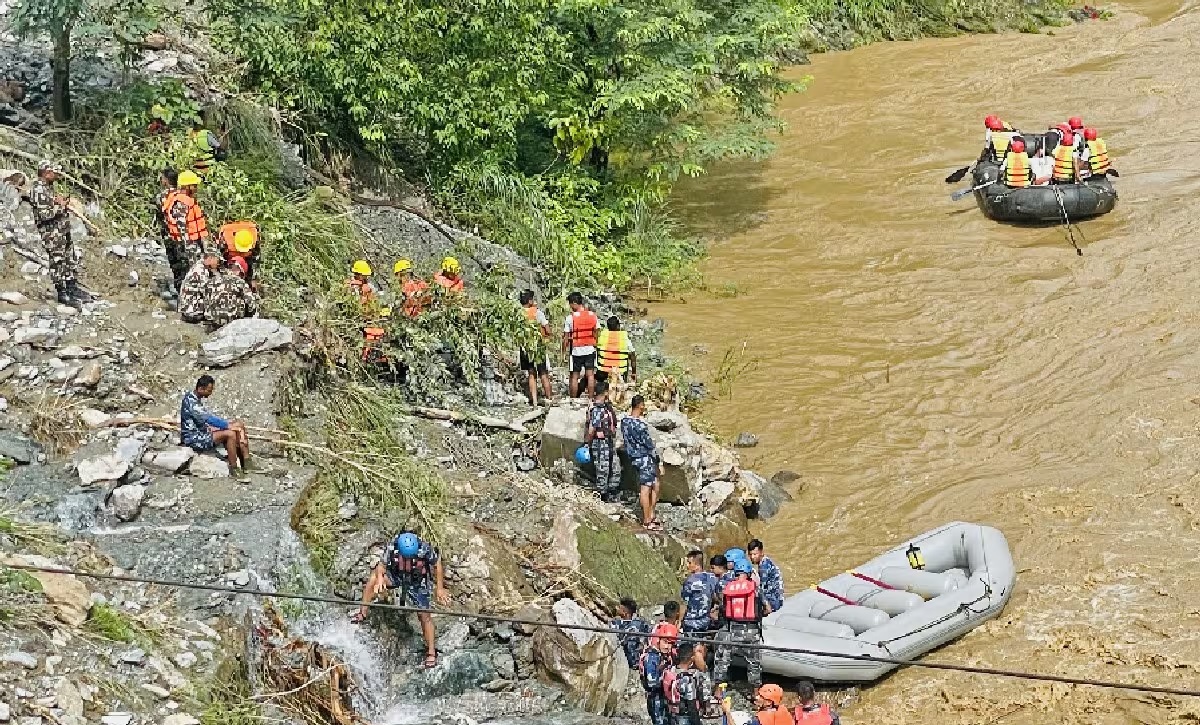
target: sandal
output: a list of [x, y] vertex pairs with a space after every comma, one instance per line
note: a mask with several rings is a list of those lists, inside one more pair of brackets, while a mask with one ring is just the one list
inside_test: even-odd
[[424, 665], [425, 669], [432, 669], [436, 667], [438, 663], [438, 657], [436, 653], [427, 653], [424, 660]]
[[355, 610], [350, 616], [350, 622], [356, 624], [361, 623], [365, 620], [366, 616], [361, 610]]
[[651, 531], [663, 531], [663, 526], [660, 521], [656, 518], [652, 520], [644, 527]]

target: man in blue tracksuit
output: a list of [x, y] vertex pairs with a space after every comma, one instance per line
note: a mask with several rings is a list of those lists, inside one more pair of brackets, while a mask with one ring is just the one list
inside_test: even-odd
[[[704, 558], [702, 551], [694, 550], [687, 554], [687, 564], [688, 574], [681, 586], [680, 596], [685, 608], [681, 629], [684, 636], [705, 639], [710, 638], [717, 628], [716, 619], [716, 599], [720, 590], [717, 576], [703, 570]], [[702, 659], [706, 651], [705, 645], [697, 643], [695, 647]]]
[[[183, 396], [180, 411], [180, 430], [181, 444], [201, 453], [214, 450], [219, 446], [225, 449], [230, 476], [238, 476], [250, 470], [248, 436], [243, 422], [237, 420], [229, 421], [207, 411], [203, 403], [204, 399], [211, 396], [215, 388], [215, 382], [212, 376], [205, 374], [198, 379], [194, 389]], [[237, 468], [240, 460], [241, 469]]]

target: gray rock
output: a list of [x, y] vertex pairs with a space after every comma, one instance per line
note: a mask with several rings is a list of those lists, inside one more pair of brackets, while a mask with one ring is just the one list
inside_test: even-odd
[[130, 725], [133, 720], [133, 714], [125, 712], [111, 712], [100, 718], [102, 725]]
[[95, 361], [91, 361], [81, 367], [73, 379], [75, 385], [88, 388], [95, 388], [100, 382], [103, 375], [103, 369], [99, 362]]
[[8, 723], [11, 719], [11, 709], [9, 705], [5, 703], [0, 702], [0, 723]]
[[466, 642], [470, 635], [470, 626], [466, 621], [460, 620], [455, 620], [440, 629], [437, 639], [437, 650], [444, 652], [452, 652], [462, 648]]
[[152, 694], [158, 698], [164, 700], [170, 698], [170, 691], [160, 686], [147, 683], [140, 684], [141, 689]]
[[747, 432], [740, 432], [733, 445], [736, 447], [745, 448], [749, 448], [756, 447], [759, 442], [759, 438], [754, 434]]
[[57, 357], [65, 360], [70, 359], [91, 359], [102, 355], [103, 351], [97, 348], [78, 346], [80, 345], [70, 345], [57, 351]]
[[39, 658], [32, 654], [20, 651], [13, 651], [0, 656], [0, 662], [17, 665], [31, 670], [36, 669], [39, 663]]
[[201, 721], [189, 714], [183, 713], [177, 713], [166, 717], [162, 720], [162, 725], [200, 725]]
[[82, 717], [84, 713], [84, 700], [77, 687], [68, 678], [62, 678], [55, 689], [56, 706], [69, 716]]
[[338, 510], [338, 515], [341, 520], [346, 521], [354, 519], [357, 515], [359, 510], [356, 502], [352, 499], [346, 499], [340, 503]]
[[51, 346], [58, 336], [54, 330], [35, 327], [26, 326], [17, 328], [13, 335], [12, 340], [14, 344], [27, 344], [37, 346]]
[[244, 358], [257, 353], [287, 347], [293, 343], [293, 334], [291, 329], [274, 320], [254, 318], [247, 318], [234, 321], [216, 331], [201, 347], [200, 361], [205, 364], [216, 367], [226, 367]]
[[229, 471], [227, 461], [208, 455], [196, 455], [191, 461], [188, 467], [189, 473], [193, 476], [204, 479], [229, 478]]
[[11, 431], [0, 431], [0, 455], [9, 458], [21, 465], [27, 465], [36, 461], [41, 449], [37, 443], [26, 437]]
[[749, 517], [766, 520], [777, 515], [784, 504], [793, 500], [792, 495], [780, 485], [775, 482], [778, 474], [769, 481], [763, 478], [754, 472], [743, 469], [740, 473], [740, 486], [747, 489], [753, 487], [757, 489], [757, 493], [753, 500], [746, 501], [746, 512]]
[[556, 460], [562, 459], [573, 463], [575, 450], [583, 443], [586, 421], [586, 408], [569, 405], [562, 405], [549, 408], [543, 424], [541, 439], [541, 458], [543, 467], [550, 468]]
[[129, 250], [125, 245], [115, 244], [108, 247], [107, 252], [112, 255], [121, 258], [125, 258], [129, 255]]
[[[574, 706], [591, 713], [611, 715], [616, 711], [629, 676], [629, 668], [615, 634], [588, 631], [541, 628], [533, 637], [535, 661], [541, 674], [552, 681], [561, 682], [567, 690], [568, 698]], [[571, 599], [560, 599], [553, 604], [554, 620], [560, 625], [583, 625], [598, 627], [602, 625], [588, 611]]]
[[250, 584], [251, 576], [250, 572], [246, 570], [241, 570], [227, 574], [226, 577], [234, 586], [241, 587], [246, 587]]
[[85, 408], [78, 412], [79, 418], [90, 428], [98, 428], [106, 424], [112, 418], [108, 414], [98, 410], [89, 408]]
[[38, 716], [23, 716], [17, 721], [19, 725], [43, 725], [44, 721], [42, 717]]
[[529, 624], [525, 624], [521, 622], [548, 622], [552, 621], [548, 613], [536, 604], [527, 604], [514, 614], [513, 618], [521, 621], [512, 624], [513, 628], [518, 632], [526, 636], [531, 635], [542, 628]]
[[145, 651], [139, 648], [135, 648], [121, 653], [118, 657], [119, 661], [124, 664], [136, 665], [140, 665], [145, 661], [146, 657]]
[[40, 274], [42, 268], [40, 264], [32, 261], [26, 261], [20, 268], [21, 273], [25, 275], [35, 275]]
[[508, 650], [500, 650], [493, 653], [491, 659], [499, 677], [506, 680], [512, 680], [516, 678], [516, 664], [513, 655]]
[[128, 473], [131, 463], [114, 453], [87, 459], [78, 463], [76, 469], [82, 482], [86, 485], [92, 485], [101, 481], [118, 481]]
[[112, 493], [110, 499], [114, 515], [120, 520], [126, 522], [136, 519], [139, 514], [146, 495], [146, 487], [138, 484], [129, 484], [115, 489]]
[[115, 454], [120, 458], [133, 466], [137, 465], [141, 460], [146, 449], [147, 445], [146, 441], [133, 437], [120, 439], [117, 444]]
[[516, 632], [510, 624], [501, 622], [497, 624], [493, 629], [494, 636], [501, 642], [508, 642], [516, 636]]
[[177, 666], [183, 669], [189, 669], [195, 665], [197, 661], [197, 657], [194, 653], [185, 651], [179, 653], [174, 656], [173, 660]]
[[801, 478], [799, 474], [790, 470], [780, 470], [771, 477], [770, 482], [780, 486], [785, 486]]
[[28, 303], [29, 299], [25, 295], [20, 292], [14, 291], [8, 291], [0, 293], [0, 300], [13, 305], [23, 305]]
[[188, 447], [179, 446], [148, 453], [142, 458], [142, 463], [147, 467], [172, 474], [180, 471], [191, 462], [196, 455], [195, 451]]
[[683, 413], [676, 411], [651, 411], [645, 415], [647, 424], [656, 429], [666, 432], [670, 432], [680, 428], [691, 428], [687, 417]]

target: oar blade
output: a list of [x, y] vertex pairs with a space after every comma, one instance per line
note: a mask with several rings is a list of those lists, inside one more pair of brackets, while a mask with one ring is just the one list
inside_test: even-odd
[[945, 183], [956, 183], [962, 180], [965, 176], [969, 169], [969, 166], [965, 166], [953, 172], [945, 178]]

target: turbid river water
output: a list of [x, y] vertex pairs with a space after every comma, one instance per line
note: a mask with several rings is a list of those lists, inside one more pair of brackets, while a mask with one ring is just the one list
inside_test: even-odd
[[[680, 211], [713, 242], [706, 272], [715, 286], [732, 283], [741, 293], [733, 298], [702, 294], [656, 309], [670, 321], [680, 356], [710, 374], [726, 348], [744, 348], [757, 363], [709, 413], [727, 435], [750, 430], [763, 439], [743, 460], [766, 473], [786, 467], [802, 474], [793, 503], [761, 532], [793, 590], [854, 565], [908, 536], [954, 519], [988, 523], [1006, 532], [1019, 566], [1018, 587], [1004, 614], [929, 659], [1200, 688], [1200, 328], [1200, 55], [1200, 8], [1161, 0], [1117, 6], [1117, 17], [1034, 35], [977, 36], [879, 45], [814, 58], [811, 87], [781, 104], [790, 128], [767, 163], [730, 165], [682, 190]], [[1075, 256], [1061, 228], [1020, 228], [988, 222], [969, 199], [952, 203], [943, 176], [977, 154], [984, 115], [992, 112], [1034, 131], [1078, 113], [1108, 137], [1122, 199], [1113, 215], [1081, 224], [1085, 257]], [[845, 714], [848, 723], [1180, 723], [1200, 720], [1200, 702], [913, 669], [866, 689]], [[692, 354], [692, 342], [708, 347], [708, 355]]]

